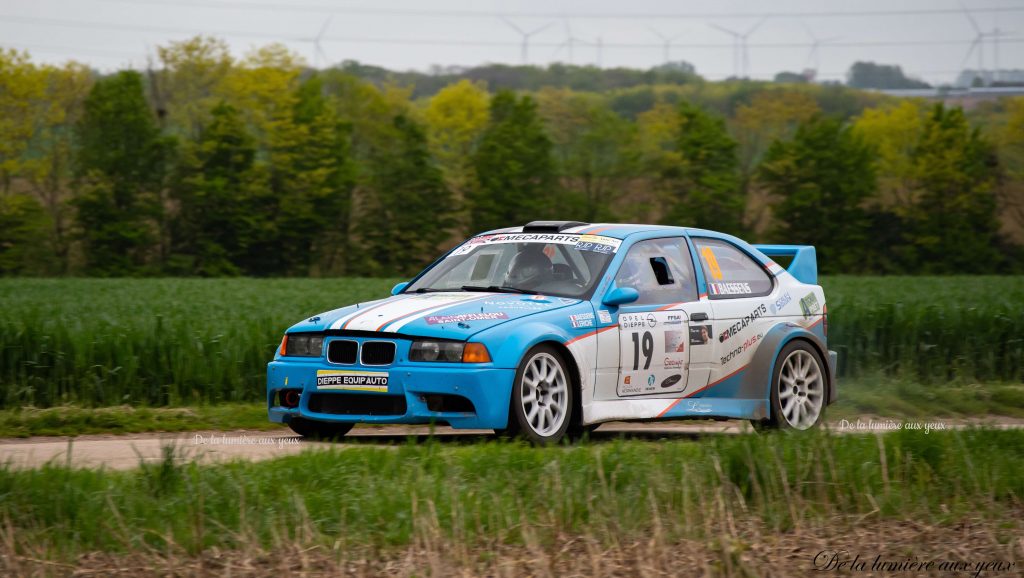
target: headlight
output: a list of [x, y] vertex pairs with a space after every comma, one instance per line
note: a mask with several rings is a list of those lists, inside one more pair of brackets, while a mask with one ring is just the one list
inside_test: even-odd
[[485, 346], [480, 343], [468, 343], [449, 341], [422, 340], [412, 342], [409, 357], [409, 361], [463, 363], [486, 363], [491, 361], [489, 353]]
[[323, 334], [290, 334], [285, 336], [284, 351], [284, 355], [291, 356], [318, 357], [322, 355], [323, 349]]
[[461, 362], [465, 343], [461, 342], [445, 341], [414, 341], [410, 349], [410, 353], [409, 357], [410, 361], [443, 362]]

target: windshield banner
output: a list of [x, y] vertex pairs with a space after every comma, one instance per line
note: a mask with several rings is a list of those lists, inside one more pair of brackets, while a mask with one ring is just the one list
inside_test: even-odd
[[621, 244], [621, 239], [597, 235], [560, 234], [552, 233], [506, 233], [474, 237], [452, 252], [452, 256], [467, 254], [479, 246], [502, 243], [533, 243], [571, 245], [576, 249], [604, 253], [614, 253]]

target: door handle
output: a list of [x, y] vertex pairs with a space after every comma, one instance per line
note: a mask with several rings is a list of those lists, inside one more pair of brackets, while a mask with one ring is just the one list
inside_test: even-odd
[[698, 322], [707, 321], [709, 317], [707, 313], [700, 312], [694, 313], [690, 316], [691, 321]]

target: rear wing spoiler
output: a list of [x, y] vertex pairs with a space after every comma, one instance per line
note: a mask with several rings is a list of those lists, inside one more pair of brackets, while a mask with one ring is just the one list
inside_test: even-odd
[[802, 283], [806, 284], [817, 285], [817, 271], [816, 252], [814, 246], [784, 245], [753, 245], [754, 248], [770, 258], [779, 257], [788, 257], [793, 258], [786, 270], [795, 278]]

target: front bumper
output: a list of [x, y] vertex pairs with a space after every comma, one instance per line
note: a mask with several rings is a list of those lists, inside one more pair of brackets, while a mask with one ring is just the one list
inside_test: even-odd
[[[274, 422], [285, 423], [296, 417], [327, 422], [393, 424], [447, 423], [454, 428], [500, 429], [507, 426], [511, 391], [515, 370], [481, 366], [454, 364], [396, 364], [385, 369], [389, 375], [387, 392], [376, 392], [317, 389], [317, 370], [338, 370], [337, 366], [327, 364], [321, 359], [299, 360], [289, 359], [269, 362], [267, 372], [267, 400], [269, 419]], [[377, 415], [352, 413], [327, 413], [310, 409], [312, 395], [329, 396], [338, 394], [349, 396], [404, 396], [405, 410], [402, 414]], [[430, 411], [426, 397], [431, 395], [461, 396], [471, 401], [473, 411]], [[283, 389], [298, 389], [302, 391], [298, 407], [290, 409], [275, 405], [278, 392]], [[316, 404], [322, 408], [328, 404]]]

